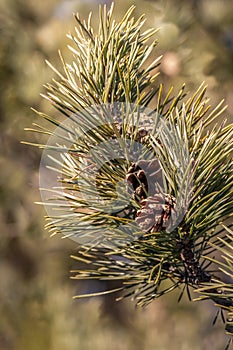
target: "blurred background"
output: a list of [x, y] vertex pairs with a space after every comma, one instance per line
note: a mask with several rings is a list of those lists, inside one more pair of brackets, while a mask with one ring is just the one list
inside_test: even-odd
[[[74, 28], [75, 22], [72, 14], [77, 11], [84, 19], [92, 10], [94, 23], [98, 24], [98, 4], [105, 1], [83, 0], [0, 0], [0, 350], [108, 350], [163, 350], [171, 348], [175, 350], [223, 349], [226, 342], [222, 322], [218, 320], [216, 326], [211, 325], [217, 311], [210, 302], [190, 303], [185, 296], [177, 305], [179, 291], [154, 302], [144, 310], [135, 308], [132, 300], [114, 303], [114, 296], [79, 301], [71, 299], [78, 291], [85, 292], [89, 287], [69, 279], [70, 271], [75, 264], [69, 256], [75, 253], [76, 245], [73, 241], [56, 237], [50, 238], [48, 233], [43, 229], [45, 212], [42, 207], [34, 204], [40, 197], [38, 187], [38, 173], [41, 151], [33, 147], [20, 144], [20, 140], [40, 141], [39, 135], [26, 134], [23, 129], [38, 121], [38, 117], [31, 111], [30, 107], [55, 115], [54, 110], [38, 95], [45, 90], [42, 85], [52, 80], [54, 74], [45, 63], [45, 58], [58, 68], [62, 66], [58, 56], [59, 48], [68, 62], [71, 56], [67, 49], [68, 40], [65, 35]], [[161, 27], [158, 34], [159, 44], [154, 55], [163, 54], [159, 81], [163, 82], [168, 90], [172, 84], [176, 91], [185, 81], [189, 91], [194, 91], [203, 80], [209, 85], [208, 95], [214, 105], [224, 97], [229, 106], [226, 115], [233, 122], [233, 63], [233, 2], [229, 0], [178, 0], [152, 1], [138, 0], [134, 1], [115, 0], [115, 17], [119, 19], [131, 4], [136, 4], [135, 16], [146, 14], [148, 27]], [[102, 284], [96, 288], [104, 289]]]

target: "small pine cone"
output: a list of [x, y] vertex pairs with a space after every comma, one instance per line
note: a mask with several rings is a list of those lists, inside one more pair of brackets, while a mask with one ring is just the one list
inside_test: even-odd
[[136, 201], [141, 201], [141, 200], [146, 198], [147, 197], [148, 189], [148, 185], [147, 178], [145, 173], [137, 163], [133, 163], [128, 170], [128, 172], [126, 175], [126, 180], [130, 182], [133, 187], [134, 192], [133, 196]]
[[134, 190], [133, 197], [137, 202], [140, 202], [148, 197], [148, 195], [155, 195], [155, 183], [162, 184], [162, 174], [160, 166], [158, 160], [151, 160], [147, 161], [145, 160], [141, 160], [135, 163], [132, 163], [126, 175], [126, 180], [130, 182]]
[[141, 201], [142, 207], [139, 211], [138, 209], [136, 221], [141, 228], [143, 232], [159, 232], [163, 230], [170, 232], [173, 227], [177, 217], [176, 208], [176, 200], [172, 195], [164, 194], [160, 193]]
[[[144, 144], [148, 143], [150, 135], [149, 131], [141, 127], [136, 128], [136, 126], [132, 125], [127, 126], [127, 129], [124, 129], [122, 124], [118, 123], [115, 123], [115, 126], [120, 135], [127, 139], [134, 140], [134, 141], [139, 143]], [[113, 135], [113, 138], [116, 138], [116, 135]]]
[[[138, 128], [137, 131], [136, 128], [131, 126], [128, 135], [133, 135], [133, 139], [137, 142], [144, 144], [148, 142], [149, 138], [149, 133], [146, 129], [142, 128]], [[136, 130], [136, 132], [134, 131]]]

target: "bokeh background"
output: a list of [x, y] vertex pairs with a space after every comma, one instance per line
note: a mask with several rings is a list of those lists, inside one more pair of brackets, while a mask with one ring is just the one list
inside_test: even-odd
[[[70, 271], [75, 264], [69, 255], [74, 254], [77, 247], [75, 242], [57, 237], [50, 238], [44, 227], [44, 208], [33, 203], [40, 198], [38, 187], [38, 173], [41, 151], [35, 148], [21, 144], [20, 140], [40, 141], [39, 135], [27, 134], [23, 129], [38, 121], [38, 117], [29, 109], [32, 107], [56, 115], [54, 110], [38, 95], [45, 90], [42, 85], [52, 80], [54, 74], [45, 63], [46, 58], [57, 67], [61, 67], [58, 55], [59, 48], [68, 61], [71, 57], [67, 49], [68, 40], [65, 34], [73, 30], [75, 23], [72, 13], [77, 12], [84, 18], [92, 11], [94, 24], [98, 24], [98, 4], [105, 1], [57, 0], [0, 0], [0, 350], [7, 350], [165, 350], [171, 348], [175, 350], [201, 349], [222, 350], [227, 341], [220, 318], [213, 328], [211, 324], [217, 312], [210, 302], [190, 303], [185, 296], [177, 305], [179, 291], [154, 302], [144, 310], [135, 308], [132, 300], [114, 303], [114, 296], [79, 301], [71, 299], [74, 294], [88, 290], [88, 286], [69, 279]], [[118, 19], [132, 3], [137, 5], [135, 16], [146, 14], [148, 27], [161, 27], [158, 37], [160, 42], [154, 54], [164, 56], [160, 69], [161, 73], [159, 80], [169, 89], [172, 84], [176, 91], [185, 81], [189, 90], [194, 91], [203, 80], [209, 85], [208, 94], [214, 104], [224, 98], [229, 106], [226, 115], [233, 122], [233, 2], [229, 0], [188, 0], [142, 1], [115, 0], [115, 15]], [[99, 285], [95, 288], [103, 289], [103, 285]]]

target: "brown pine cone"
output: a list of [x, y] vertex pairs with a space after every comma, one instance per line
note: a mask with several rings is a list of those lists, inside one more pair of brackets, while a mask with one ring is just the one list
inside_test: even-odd
[[[134, 140], [134, 141], [139, 143], [144, 144], [148, 143], [150, 135], [150, 132], [143, 127], [142, 126], [136, 127], [135, 125], [131, 125], [125, 126], [121, 124], [116, 122], [114, 125], [115, 125], [115, 128], [117, 128], [117, 132], [122, 136], [127, 139]], [[116, 134], [112, 136], [114, 137], [112, 138], [116, 138]]]
[[133, 199], [140, 202], [148, 197], [148, 195], [153, 196], [156, 192], [155, 185], [156, 183], [162, 186], [162, 172], [158, 161], [156, 160], [141, 160], [135, 163], [130, 166], [126, 175], [126, 180], [130, 182], [133, 188], [134, 193], [133, 194]]
[[139, 225], [143, 232], [160, 232], [161, 230], [165, 230], [169, 232], [173, 226], [177, 218], [176, 207], [176, 200], [173, 196], [166, 194], [160, 193], [146, 199], [142, 200], [141, 205], [142, 203], [142, 207], [137, 213], [136, 223]]

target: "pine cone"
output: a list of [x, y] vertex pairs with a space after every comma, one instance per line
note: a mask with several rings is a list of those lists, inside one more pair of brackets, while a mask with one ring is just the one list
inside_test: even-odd
[[[117, 131], [121, 137], [132, 140], [139, 143], [144, 144], [148, 143], [150, 135], [149, 131], [144, 128], [139, 126], [139, 127], [132, 125], [127, 126], [127, 130], [121, 123], [115, 123], [115, 127], [117, 128]], [[113, 137], [111, 138], [117, 138], [117, 135], [115, 134], [111, 136]]]
[[142, 200], [141, 205], [142, 203], [142, 207], [139, 211], [138, 209], [136, 221], [141, 228], [143, 232], [159, 232], [162, 230], [170, 231], [176, 221], [177, 217], [176, 206], [176, 200], [172, 195], [164, 194], [160, 193], [146, 199]]
[[153, 196], [156, 192], [156, 183], [162, 186], [162, 172], [158, 160], [141, 160], [135, 163], [132, 163], [126, 175], [126, 180], [130, 182], [133, 187], [133, 199], [140, 203], [142, 200], [146, 199], [149, 195]]

